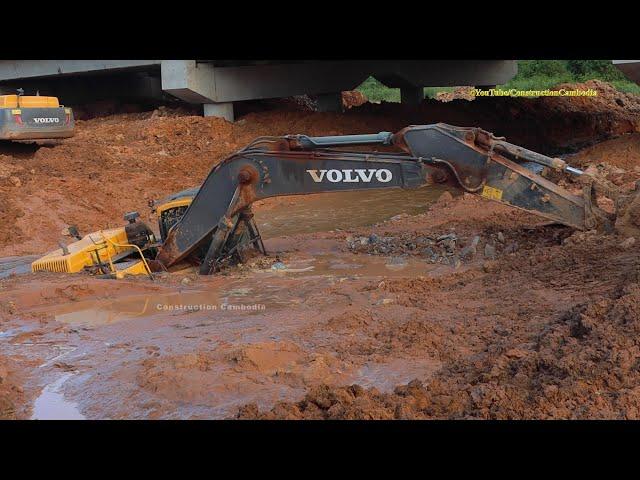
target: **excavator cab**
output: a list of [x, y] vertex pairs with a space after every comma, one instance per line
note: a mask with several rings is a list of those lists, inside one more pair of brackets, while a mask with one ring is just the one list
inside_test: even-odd
[[160, 235], [160, 240], [164, 241], [169, 231], [180, 219], [184, 214], [195, 196], [198, 193], [199, 187], [194, 187], [170, 195], [159, 201], [150, 201], [149, 205], [158, 222], [158, 228]]
[[0, 140], [29, 140], [66, 138], [74, 136], [74, 118], [72, 109], [59, 104], [58, 97], [36, 95], [32, 96], [23, 96], [20, 88], [17, 94], [5, 95], [0, 95]]

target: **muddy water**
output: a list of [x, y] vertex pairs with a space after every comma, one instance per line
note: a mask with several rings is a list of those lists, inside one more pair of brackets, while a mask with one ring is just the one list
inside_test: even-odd
[[[306, 197], [304, 203], [294, 198], [255, 215], [263, 236], [268, 237], [297, 233], [323, 231], [375, 224], [402, 213], [414, 214], [422, 212], [445, 191], [444, 187], [437, 186], [410, 190], [397, 189], [357, 192], [346, 192]], [[97, 326], [161, 314], [178, 315], [192, 311], [221, 310], [242, 296], [257, 304], [272, 307], [285, 306], [290, 303], [284, 298], [272, 298], [246, 288], [234, 290], [230, 287], [224, 291], [187, 291], [159, 294], [132, 295], [114, 300], [93, 300], [63, 305], [55, 309], [55, 319], [61, 322], [81, 326]], [[333, 254], [321, 254], [299, 259], [279, 269], [260, 271], [262, 275], [282, 274], [300, 276], [388, 276], [423, 275], [438, 268], [421, 260], [399, 257], [358, 256]]]
[[92, 326], [117, 323], [121, 321], [147, 317], [165, 312], [184, 312], [187, 304], [191, 310], [205, 309], [212, 305], [218, 305], [219, 299], [217, 292], [183, 292], [185, 293], [136, 295], [112, 300], [92, 300], [63, 305], [55, 310], [55, 320], [68, 324], [83, 326]]
[[140, 319], [159, 315], [178, 316], [196, 312], [209, 313], [230, 311], [241, 308], [251, 312], [280, 306], [289, 305], [286, 300], [276, 298], [267, 294], [255, 291], [251, 288], [225, 289], [224, 290], [184, 291], [172, 293], [154, 293], [138, 295], [134, 295], [107, 300], [90, 300], [71, 303], [57, 307], [54, 311], [55, 319], [60, 322], [77, 326], [92, 327], [117, 323], [128, 320]]
[[31, 271], [31, 264], [35, 259], [39, 258], [39, 255], [32, 255], [28, 256], [17, 256], [0, 258], [0, 279], [5, 278], [13, 274], [23, 274]]
[[443, 186], [430, 186], [416, 189], [397, 189], [341, 192], [309, 196], [302, 201], [294, 197], [290, 197], [272, 208], [264, 211], [256, 208], [256, 221], [264, 238], [301, 233], [317, 232], [366, 226], [381, 222], [401, 213], [412, 215], [421, 213], [447, 189]]
[[[73, 365], [80, 361], [89, 373], [74, 377], [74, 373], [59, 374], [56, 364], [66, 352], [59, 354], [43, 365], [42, 371], [55, 372], [33, 404], [33, 419], [76, 419], [96, 417], [96, 408], [105, 408], [97, 417], [126, 417], [138, 413], [119, 411], [107, 401], [102, 407], [91, 398], [109, 398], [122, 385], [133, 386], [132, 395], [150, 399], [188, 417], [202, 410], [204, 417], [228, 417], [240, 405], [253, 398], [271, 402], [289, 394], [291, 399], [303, 391], [299, 384], [333, 377], [386, 389], [414, 378], [426, 379], [437, 366], [437, 362], [400, 360], [369, 362], [359, 368], [338, 364], [332, 355], [306, 357], [307, 343], [334, 341], [323, 333], [316, 338], [296, 339], [296, 330], [304, 327], [311, 311], [305, 302], [312, 297], [311, 305], [319, 293], [345, 278], [411, 276], [428, 275], [436, 269], [449, 267], [430, 264], [416, 257], [357, 255], [320, 246], [317, 250], [296, 251], [283, 257], [282, 268], [264, 268], [238, 275], [230, 271], [228, 282], [208, 284], [204, 279], [186, 287], [140, 294], [126, 294], [116, 298], [80, 300], [47, 307], [57, 321], [73, 326], [74, 335], [79, 335], [77, 350], [66, 356], [65, 362]], [[256, 219], [264, 236], [273, 238], [298, 233], [351, 228], [379, 223], [401, 213], [412, 214], [421, 213], [445, 191], [437, 187], [412, 190], [351, 192], [287, 199], [262, 211], [256, 208]], [[262, 372], [259, 360], [258, 367], [228, 360], [235, 350], [254, 352], [256, 344], [274, 348], [278, 356], [281, 339], [300, 349], [296, 362], [282, 366], [288, 373], [285, 379]], [[224, 309], [228, 305], [255, 305], [265, 310], [243, 312]], [[361, 292], [353, 292], [357, 302], [375, 302], [379, 306], [379, 298], [360, 300]], [[191, 367], [191, 358], [203, 359], [207, 367]], [[138, 369], [135, 377], [129, 378], [127, 368]], [[104, 380], [112, 377], [115, 383], [102, 386]], [[170, 404], [177, 398], [182, 402], [180, 407]], [[114, 348], [122, 358], [110, 354]]]
[[80, 412], [76, 404], [65, 399], [62, 389], [64, 383], [72, 377], [74, 373], [66, 373], [44, 388], [39, 396], [34, 403], [33, 412], [31, 419], [38, 420], [81, 420], [86, 418]]
[[[168, 293], [152, 293], [132, 295], [111, 299], [88, 300], [69, 303], [54, 308], [55, 319], [60, 322], [81, 327], [93, 327], [161, 315], [177, 316], [197, 312], [208, 313], [228, 311], [242, 305], [246, 308], [254, 308], [258, 312], [262, 309], [282, 308], [291, 306], [292, 301], [281, 291], [269, 293], [263, 289], [250, 287], [240, 280], [236, 289], [234, 281], [222, 290], [214, 290], [180, 291]], [[276, 278], [282, 276], [309, 277], [371, 277], [418, 276], [433, 272], [442, 266], [428, 264], [423, 260], [407, 257], [381, 257], [368, 255], [334, 254], [327, 253], [293, 260], [279, 269], [265, 269], [254, 272], [258, 278]]]
[[285, 268], [273, 271], [279, 274], [286, 274], [300, 276], [331, 276], [342, 277], [347, 276], [368, 277], [421, 276], [443, 268], [443, 265], [435, 265], [418, 258], [405, 256], [385, 256], [324, 253], [307, 258], [301, 258], [287, 263]]

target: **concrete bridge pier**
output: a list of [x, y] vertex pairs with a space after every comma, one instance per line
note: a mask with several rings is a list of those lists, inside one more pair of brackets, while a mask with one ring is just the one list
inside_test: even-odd
[[234, 109], [233, 102], [223, 102], [219, 103], [207, 103], [203, 104], [203, 114], [205, 117], [209, 117], [213, 116], [222, 118], [230, 122], [233, 122], [235, 118], [234, 115]]

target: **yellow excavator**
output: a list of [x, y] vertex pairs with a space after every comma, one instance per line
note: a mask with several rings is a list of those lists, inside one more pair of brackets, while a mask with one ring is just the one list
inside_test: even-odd
[[60, 104], [57, 97], [36, 95], [32, 96], [23, 95], [23, 91], [19, 89], [17, 94], [5, 95], [0, 95], [0, 140], [29, 140], [66, 138], [74, 136], [74, 118], [72, 109]]
[[[253, 202], [267, 197], [341, 191], [394, 188], [419, 188], [438, 183], [536, 214], [549, 220], [581, 230], [613, 230], [618, 215], [629, 217], [628, 208], [633, 205], [640, 213], [640, 184], [634, 191], [623, 195], [616, 187], [570, 166], [560, 158], [552, 158], [518, 146], [479, 128], [439, 124], [409, 126], [396, 133], [382, 132], [376, 134], [321, 137], [298, 135], [259, 138], [215, 166], [200, 187], [179, 192], [151, 205], [158, 223], [159, 237], [133, 211], [126, 214], [124, 227], [90, 233], [82, 238], [74, 227], [69, 231], [77, 240], [33, 262], [31, 270], [74, 273], [86, 270], [118, 278], [131, 274], [145, 274], [153, 279], [153, 272], [172, 269], [185, 262], [198, 266], [200, 274], [211, 274], [236, 261], [242, 261], [247, 248], [266, 254], [251, 208]], [[552, 170], [580, 177], [582, 189], [578, 196], [548, 179]], [[605, 212], [597, 206], [596, 193], [613, 198], [617, 212]], [[349, 149], [365, 145], [385, 146], [384, 151], [366, 151]], [[635, 228], [640, 229], [640, 215], [632, 216]]]

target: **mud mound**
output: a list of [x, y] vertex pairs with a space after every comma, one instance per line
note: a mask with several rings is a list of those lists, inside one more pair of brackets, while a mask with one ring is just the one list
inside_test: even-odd
[[602, 164], [607, 164], [640, 174], [640, 133], [633, 133], [613, 139], [611, 139], [587, 148], [567, 159], [573, 164], [579, 166], [584, 166]]
[[545, 244], [559, 244], [572, 233], [571, 229], [558, 226], [534, 227], [524, 230], [520, 228], [500, 230], [494, 227], [487, 226], [481, 231], [472, 231], [470, 235], [462, 232], [452, 231], [450, 225], [448, 229], [422, 234], [414, 232], [405, 232], [383, 236], [372, 234], [368, 237], [362, 237], [347, 240], [347, 245], [352, 252], [379, 255], [418, 256], [433, 264], [439, 263], [458, 267], [462, 264], [469, 263], [479, 259], [494, 260], [504, 255], [512, 254], [520, 249], [531, 250]]
[[173, 401], [196, 401], [208, 404], [215, 404], [221, 397], [235, 390], [241, 390], [252, 396], [259, 390], [272, 391], [276, 400], [278, 393], [288, 389], [318, 384], [322, 382], [333, 383], [337, 379], [335, 371], [340, 369], [340, 363], [329, 355], [308, 352], [293, 342], [277, 342], [272, 341], [232, 346], [224, 343], [213, 351], [201, 351], [185, 354], [162, 356], [153, 348], [147, 349], [151, 357], [140, 363], [136, 379], [139, 386], [160, 398]]
[[[214, 386], [211, 379], [214, 375], [212, 370], [218, 362], [213, 355], [207, 352], [194, 352], [194, 353], [178, 355], [160, 358], [150, 358], [142, 362], [141, 368], [136, 378], [137, 382], [140, 387], [166, 399], [184, 401], [194, 400], [202, 401], [208, 397]], [[148, 352], [152, 355], [158, 355], [152, 347]]]
[[[594, 97], [566, 97], [571, 99], [571, 101], [562, 105], [568, 109], [576, 109], [584, 111], [602, 112], [606, 110], [615, 111], [623, 115], [630, 113], [640, 113], [640, 96], [633, 94], [619, 91], [613, 86], [606, 82], [598, 80], [590, 80], [582, 83], [561, 84], [553, 89], [558, 90], [562, 89], [569, 90], [587, 90], [592, 89], [597, 91], [598, 95]], [[550, 99], [553, 97], [545, 97]]]
[[238, 412], [237, 418], [279, 419], [414, 419], [439, 418], [530, 419], [534, 418], [611, 419], [640, 419], [640, 396], [638, 360], [640, 356], [640, 284], [634, 283], [625, 287], [619, 296], [588, 304], [569, 311], [558, 321], [545, 325], [532, 343], [515, 346], [496, 346], [481, 354], [452, 363], [425, 386], [417, 381], [398, 387], [391, 393], [381, 393], [375, 388], [365, 390], [357, 385], [346, 387], [331, 387], [324, 385], [314, 388], [299, 402], [279, 402], [269, 411], [261, 413], [255, 404], [244, 405]]
[[[408, 358], [417, 358], [421, 363], [421, 370], [429, 364], [430, 369], [437, 369], [442, 361], [450, 360], [459, 350], [459, 346], [453, 342], [445, 327], [437, 321], [439, 314], [434, 314], [430, 319], [415, 311], [410, 313], [404, 307], [413, 306], [401, 299], [395, 301], [383, 312], [376, 313], [359, 327], [350, 328], [342, 324], [339, 329], [335, 327], [335, 316], [329, 323], [326, 329], [344, 337], [337, 340], [333, 348], [340, 359], [348, 359], [352, 362], [360, 363], [373, 362], [386, 362], [389, 357]], [[346, 312], [338, 317], [349, 317], [351, 312]]]
[[348, 109], [362, 105], [368, 102], [366, 95], [359, 91], [354, 90], [352, 91], [343, 91], [341, 95], [343, 108]]
[[227, 358], [233, 363], [236, 368], [244, 370], [254, 370], [269, 375], [290, 370], [299, 364], [307, 360], [301, 348], [295, 344], [284, 342], [271, 342], [269, 343], [261, 343], [248, 345], [237, 349], [227, 355]]
[[17, 384], [14, 372], [15, 368], [12, 361], [6, 358], [0, 356], [0, 420], [8, 420], [17, 418], [17, 405], [20, 405], [24, 400], [23, 388]]
[[[527, 252], [545, 246], [559, 245], [573, 232], [570, 228], [551, 224], [543, 218], [468, 194], [454, 198], [446, 192], [437, 203], [430, 206], [427, 213], [412, 217], [395, 217], [383, 225], [352, 232], [346, 239], [346, 246], [352, 253], [375, 255], [392, 255], [400, 257], [418, 257], [431, 264], [451, 265], [456, 268], [479, 261], [492, 261], [519, 251]], [[426, 228], [420, 228], [424, 221]]]
[[620, 195], [617, 201], [618, 209], [618, 215], [616, 219], [615, 226], [616, 230], [628, 237], [628, 242], [633, 242], [629, 245], [633, 245], [636, 240], [640, 238], [640, 181], [636, 181], [634, 189], [625, 195]]
[[271, 411], [264, 413], [259, 412], [257, 405], [251, 404], [243, 406], [236, 415], [238, 419], [285, 419], [290, 420], [307, 419], [374, 420], [407, 419], [419, 419], [430, 418], [425, 412], [427, 393], [420, 381], [415, 381], [410, 383], [405, 387], [399, 387], [391, 394], [383, 394], [374, 388], [365, 390], [359, 385], [333, 388], [326, 385], [319, 386], [311, 390], [302, 401], [295, 403], [282, 402], [275, 405]]
[[449, 92], [443, 91], [437, 93], [435, 99], [441, 102], [449, 102], [455, 100], [460, 100], [473, 101], [476, 97], [469, 91], [474, 87], [464, 86], [462, 87], [456, 87], [453, 91]]
[[495, 348], [473, 358], [456, 362], [438, 376], [429, 390], [445, 392], [455, 398], [460, 410], [434, 410], [437, 415], [482, 418], [623, 418], [640, 419], [640, 391], [638, 387], [638, 360], [640, 348], [637, 338], [640, 319], [640, 289], [637, 283], [626, 285], [618, 295], [589, 303], [566, 312], [558, 321], [545, 324], [529, 343]]

